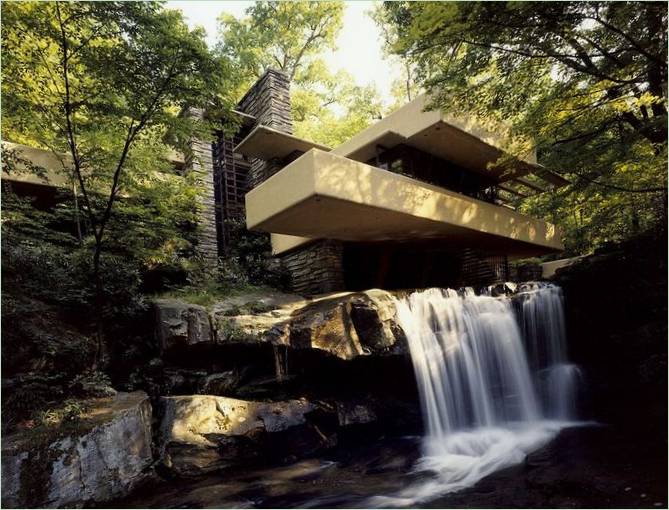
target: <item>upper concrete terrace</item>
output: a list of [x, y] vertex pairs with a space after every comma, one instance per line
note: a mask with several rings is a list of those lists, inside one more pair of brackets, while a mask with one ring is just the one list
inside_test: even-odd
[[[4, 165], [2, 169], [2, 180], [4, 180], [41, 187], [71, 189], [72, 185], [73, 170], [72, 159], [69, 154], [60, 154], [47, 150], [10, 142], [2, 141], [2, 152], [14, 151], [19, 159], [13, 172], [8, 173]], [[184, 164], [184, 156], [180, 153], [172, 150], [166, 159], [177, 168], [182, 168]], [[31, 165], [40, 169], [39, 174], [34, 171]]]
[[[15, 143], [2, 141], [2, 171], [1, 176], [3, 187], [3, 193], [9, 190], [21, 196], [30, 196], [33, 204], [39, 208], [52, 208], [74, 190], [73, 171], [72, 159], [69, 155]], [[16, 159], [9, 156], [10, 152], [14, 154]]]
[[376, 153], [402, 144], [449, 161], [492, 180], [503, 192], [523, 196], [566, 184], [565, 180], [536, 164], [535, 154], [529, 149], [525, 158], [503, 168], [493, 165], [504, 153], [506, 129], [502, 127], [493, 133], [474, 122], [438, 111], [426, 110], [427, 97], [421, 96], [329, 152], [324, 147], [260, 126], [250, 133], [235, 150], [247, 155], [265, 158], [282, 158], [295, 153], [308, 151], [246, 195], [247, 228], [272, 232], [273, 252], [279, 254], [319, 238], [353, 241], [374, 241], [442, 238], [455, 247], [480, 247], [489, 252], [519, 257], [543, 254], [563, 250], [560, 232], [554, 225], [522, 215], [503, 205], [495, 205], [437, 186], [362, 163], [373, 159]]

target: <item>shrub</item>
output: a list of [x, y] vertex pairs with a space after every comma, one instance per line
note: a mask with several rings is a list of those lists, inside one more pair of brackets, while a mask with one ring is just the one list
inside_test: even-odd
[[269, 235], [263, 233], [247, 231], [244, 221], [239, 220], [226, 220], [226, 226], [230, 234], [230, 239], [225, 256], [221, 261], [221, 281], [238, 284], [267, 285], [274, 288], [285, 289], [289, 281], [287, 272], [280, 263], [271, 257], [271, 245]]

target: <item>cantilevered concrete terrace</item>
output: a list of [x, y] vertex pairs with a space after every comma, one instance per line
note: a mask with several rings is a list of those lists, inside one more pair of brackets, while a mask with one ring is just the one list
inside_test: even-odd
[[453, 246], [480, 247], [490, 252], [514, 256], [527, 256], [558, 251], [563, 248], [558, 231], [554, 225], [522, 215], [512, 210], [481, 201], [337, 155], [316, 149], [312, 149], [250, 192], [246, 195], [247, 225], [249, 229], [260, 230], [284, 235], [334, 239], [346, 241], [376, 241], [444, 238]]
[[[505, 206], [509, 197], [525, 197], [564, 185], [568, 182], [537, 164], [535, 152], [526, 144], [525, 156], [503, 167], [495, 164], [504, 154], [509, 145], [508, 129], [503, 126], [483, 126], [478, 122], [444, 112], [426, 110], [429, 101], [424, 94], [332, 150], [279, 133], [258, 129], [241, 142], [237, 149], [247, 155], [264, 159], [280, 158], [292, 150], [307, 152], [246, 195], [247, 228], [272, 232], [273, 253], [280, 254], [320, 237], [348, 241], [371, 241], [440, 238], [454, 247], [480, 247], [487, 251], [516, 257], [538, 255], [563, 249], [560, 234], [554, 225], [524, 216]], [[495, 205], [369, 165], [377, 155], [400, 145], [406, 146], [456, 164], [468, 171], [482, 175], [491, 180], [502, 194]]]

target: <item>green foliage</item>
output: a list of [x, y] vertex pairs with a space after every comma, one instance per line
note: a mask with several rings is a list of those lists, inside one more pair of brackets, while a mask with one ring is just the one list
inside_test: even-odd
[[384, 107], [374, 86], [361, 86], [356, 84], [353, 77], [344, 70], [336, 73], [324, 73], [321, 78], [295, 88], [292, 94], [293, 116], [295, 123], [295, 134], [300, 137], [318, 142], [330, 147], [334, 147], [346, 141], [376, 120], [380, 119]]
[[[3, 255], [2, 274], [4, 283], [13, 285], [25, 295], [38, 299], [44, 302], [59, 305], [63, 311], [93, 314], [93, 298], [95, 291], [93, 283], [93, 270], [89, 249], [85, 246], [79, 247], [73, 234], [57, 229], [63, 224], [58, 221], [63, 212], [59, 207], [54, 211], [39, 211], [26, 201], [6, 192], [3, 197], [2, 251]], [[136, 260], [110, 253], [102, 255], [101, 266], [105, 275], [101, 289], [104, 305], [100, 312], [103, 319], [112, 319], [123, 313], [132, 316], [145, 306], [139, 292], [141, 273]]]
[[397, 62], [401, 70], [400, 75], [393, 80], [391, 86], [391, 94], [394, 99], [393, 103], [387, 110], [391, 112], [411, 101], [420, 93], [421, 89], [416, 76], [416, 66], [405, 52], [398, 51], [394, 44], [396, 42], [403, 27], [389, 21], [386, 9], [382, 3], [377, 3], [374, 8], [370, 13], [370, 17], [374, 20], [381, 31], [384, 44], [383, 48], [386, 59]]
[[58, 398], [62, 398], [63, 393], [60, 387], [46, 384], [39, 382], [28, 382], [13, 389], [9, 395], [3, 395], [2, 404], [2, 412], [3, 416], [2, 425], [2, 430], [6, 431], [15, 426], [20, 421], [34, 416], [46, 408]]
[[330, 146], [338, 145], [369, 125], [381, 112], [381, 103], [377, 92], [373, 87], [356, 85], [352, 76], [344, 71], [331, 73], [322, 57], [325, 52], [334, 50], [336, 38], [341, 29], [344, 6], [342, 2], [257, 2], [246, 10], [246, 16], [240, 20], [226, 14], [221, 15], [218, 53], [230, 61], [238, 80], [237, 92], [240, 97], [266, 69], [273, 68], [285, 72], [292, 81], [292, 105], [296, 135]]
[[288, 282], [288, 275], [278, 261], [270, 257], [271, 253], [271, 244], [268, 234], [246, 230], [245, 221], [233, 220], [227, 220], [231, 241], [227, 248], [225, 256], [222, 261], [221, 274], [221, 280], [232, 285], [249, 285], [259, 286], [264, 285], [281, 289], [286, 287]]
[[185, 302], [207, 307], [229, 296], [234, 291], [234, 287], [222, 283], [212, 278], [204, 281], [176, 288], [160, 294], [161, 298], [168, 298], [178, 299]]
[[290, 277], [279, 261], [270, 257], [271, 251], [270, 239], [266, 233], [247, 231], [244, 220], [226, 220], [226, 226], [230, 239], [226, 247], [226, 252], [219, 262], [219, 266], [215, 274], [210, 274], [200, 271], [190, 271], [187, 285], [179, 286], [161, 294], [160, 297], [180, 299], [189, 303], [207, 306], [235, 295], [251, 293], [268, 289], [286, 289]]
[[219, 19], [221, 40], [218, 46], [219, 52], [233, 62], [235, 74], [239, 77], [242, 93], [269, 68], [277, 69], [285, 72], [291, 80], [303, 81], [311, 77], [322, 62], [320, 55], [323, 51], [334, 49], [336, 37], [342, 26], [343, 6], [342, 2], [325, 2], [307, 1], [303, 2], [256, 2], [246, 10], [246, 17], [239, 19], [224, 13]]
[[96, 398], [112, 396], [116, 393], [111, 387], [111, 381], [108, 375], [103, 372], [91, 370], [77, 375], [69, 384], [69, 389], [75, 394], [80, 397], [89, 398]]
[[[3, 115], [2, 138], [49, 150], [61, 161], [62, 168], [48, 170], [61, 173], [73, 184], [72, 207], [76, 214], [78, 245], [92, 259], [91, 268], [98, 302], [102, 295], [121, 294], [121, 285], [136, 289], [132, 274], [164, 266], [174, 269], [193, 251], [194, 236], [184, 235], [184, 227], [193, 227], [198, 186], [195, 176], [182, 176], [171, 161], [174, 150], [184, 151], [191, 136], [210, 137], [211, 124], [197, 115], [181, 114], [196, 106], [205, 106], [216, 119], [230, 106], [230, 100], [222, 95], [228, 73], [222, 60], [213, 57], [206, 46], [203, 30], [190, 31], [178, 11], [166, 10], [157, 2], [21, 2], [2, 5]], [[78, 273], [92, 277], [88, 267], [82, 267]], [[136, 267], [126, 273], [127, 265]]]
[[665, 221], [666, 198], [667, 124], [666, 97], [667, 63], [667, 7], [660, 3], [611, 2], [387, 2], [377, 16], [381, 23], [389, 26], [391, 51], [408, 60], [416, 73], [416, 80], [430, 91], [434, 102], [443, 109], [463, 111], [482, 119], [507, 122], [511, 125], [510, 140], [521, 141], [505, 148], [515, 156], [524, 157], [535, 147], [542, 164], [572, 181], [571, 186], [524, 201], [520, 210], [552, 220], [565, 228], [568, 252], [577, 253], [591, 250], [603, 242], [621, 239]]
[[87, 411], [88, 407], [85, 402], [69, 399], [64, 402], [62, 406], [57, 408], [49, 408], [35, 413], [34, 426], [39, 427], [57, 427], [64, 423], [69, 424], [76, 424]]

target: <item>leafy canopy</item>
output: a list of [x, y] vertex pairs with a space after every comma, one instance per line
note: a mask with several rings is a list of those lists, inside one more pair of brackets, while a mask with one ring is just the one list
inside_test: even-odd
[[228, 74], [221, 61], [212, 57], [205, 44], [202, 30], [189, 30], [178, 11], [165, 10], [157, 2], [7, 2], [2, 4], [3, 115], [2, 139], [50, 150], [61, 159], [63, 173], [70, 179], [82, 210], [84, 247], [90, 244], [98, 260], [104, 240], [108, 249], [129, 254], [149, 266], [175, 258], [191, 244], [183, 236], [181, 227], [194, 219], [193, 208], [197, 190], [193, 177], [179, 177], [169, 157], [175, 149], [183, 150], [185, 142], [193, 135], [208, 136], [208, 126], [198, 119], [180, 113], [193, 106], [203, 106], [222, 111], [229, 102], [225, 96], [215, 96], [210, 92], [226, 90], [224, 79]]
[[265, 70], [272, 68], [282, 71], [292, 80], [292, 103], [295, 131], [298, 136], [332, 146], [341, 143], [379, 117], [381, 110], [381, 102], [374, 87], [357, 85], [351, 75], [342, 71], [331, 73], [323, 58], [324, 53], [335, 50], [336, 39], [342, 27], [344, 6], [342, 2], [306, 2], [257, 2], [246, 10], [246, 16], [240, 19], [224, 13], [219, 19], [220, 28], [217, 52], [230, 61], [237, 79], [237, 93], [239, 98]]
[[541, 163], [572, 181], [569, 187], [524, 201], [521, 210], [554, 220], [566, 228], [568, 249], [575, 252], [588, 250], [608, 240], [620, 239], [664, 220], [666, 197], [667, 116], [666, 103], [667, 63], [667, 7], [664, 3], [642, 2], [386, 2], [377, 19], [391, 27], [391, 52], [409, 59], [419, 83], [428, 88], [437, 106], [512, 123], [515, 136], [533, 138]]

